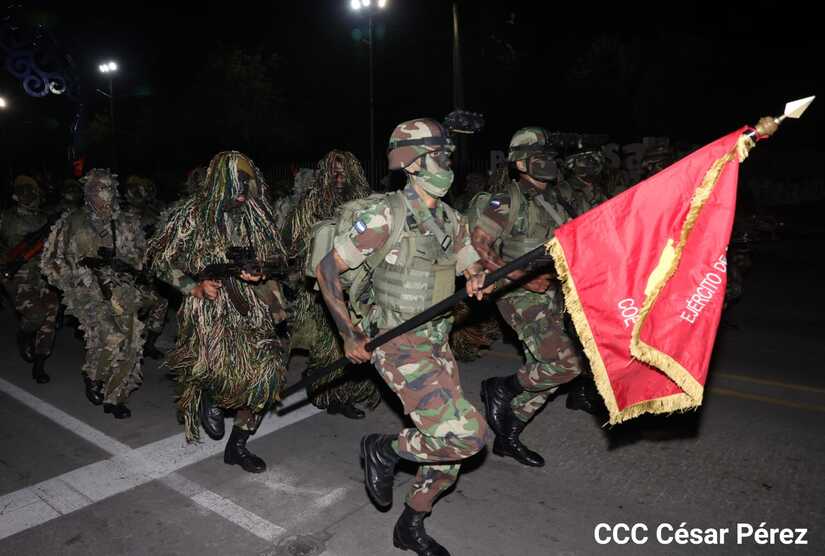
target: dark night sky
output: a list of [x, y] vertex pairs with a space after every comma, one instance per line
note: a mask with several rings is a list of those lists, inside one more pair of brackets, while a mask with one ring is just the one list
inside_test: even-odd
[[[819, 93], [818, 54], [824, 45], [815, 18], [783, 17], [788, 3], [764, 2], [712, 4], [537, 2], [460, 0], [465, 107], [486, 114], [487, 128], [473, 143], [474, 155], [481, 157], [487, 148], [504, 148], [515, 128], [538, 123], [552, 130], [606, 133], [619, 142], [637, 141], [644, 135], [666, 135], [685, 143], [703, 143], [766, 114], [780, 112], [786, 101]], [[282, 60], [276, 77], [285, 99], [284, 120], [270, 123], [284, 128], [287, 139], [277, 156], [283, 160], [312, 160], [333, 146], [350, 149], [364, 158], [368, 151], [368, 96], [367, 47], [351, 38], [355, 27], [366, 31], [366, 21], [350, 12], [348, 0], [297, 0], [270, 2], [171, 2], [96, 2], [24, 3], [40, 8], [65, 50], [76, 60], [90, 113], [105, 110], [105, 100], [92, 92], [105, 84], [95, 68], [107, 56], [118, 60], [122, 69], [116, 81], [124, 128], [141, 109], [157, 110], [172, 131], [194, 94], [192, 87], [197, 69], [220, 43], [279, 54]], [[380, 37], [375, 43], [376, 152], [380, 154], [394, 124], [419, 115], [443, 116], [452, 109], [451, 2], [444, 0], [389, 0], [389, 9], [375, 21]], [[816, 102], [802, 120], [789, 125], [774, 140], [778, 151], [823, 151], [823, 140], [813, 132], [823, 126], [823, 111]], [[208, 157], [207, 148], [181, 145], [167, 155], [178, 164], [191, 164], [191, 159]], [[29, 110], [48, 111], [66, 100], [18, 99]], [[215, 139], [211, 152], [236, 145], [227, 137]], [[15, 82], [2, 76], [0, 86], [6, 95]], [[822, 176], [821, 157], [815, 167]], [[18, 85], [13, 95], [24, 96]]]

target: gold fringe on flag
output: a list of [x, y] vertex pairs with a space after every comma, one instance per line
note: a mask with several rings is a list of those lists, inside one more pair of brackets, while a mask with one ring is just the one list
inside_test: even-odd
[[743, 135], [739, 139], [734, 149], [722, 156], [709, 169], [693, 196], [687, 218], [682, 228], [679, 244], [675, 248], [671, 239], [664, 248], [657, 267], [652, 271], [646, 289], [646, 298], [631, 337], [631, 354], [638, 359], [661, 370], [685, 392], [638, 403], [620, 410], [617, 403], [603, 360], [599, 352], [591, 328], [584, 311], [561, 244], [554, 238], [546, 244], [547, 252], [553, 257], [558, 276], [563, 288], [566, 308], [571, 317], [585, 352], [590, 362], [597, 388], [609, 412], [609, 425], [617, 424], [646, 413], [669, 413], [688, 410], [699, 406], [702, 401], [703, 388], [684, 367], [668, 355], [639, 340], [639, 331], [662, 289], [675, 272], [688, 238], [724, 167], [735, 155], [740, 163], [755, 144], [748, 136]]
[[704, 387], [682, 365], [671, 356], [652, 347], [640, 339], [640, 331], [664, 287], [676, 272], [686, 244], [700, 214], [718, 181], [726, 165], [736, 157], [737, 161], [741, 162], [755, 143], [746, 135], [742, 135], [733, 148], [713, 163], [706, 173], [700, 185], [693, 194], [689, 210], [681, 231], [678, 244], [674, 248], [671, 240], [664, 249], [658, 265], [652, 272], [645, 291], [646, 297], [643, 303], [631, 336], [630, 351], [635, 358], [661, 370], [684, 391], [685, 395], [678, 395], [642, 403], [626, 409], [640, 409], [633, 416], [646, 412], [659, 413], [697, 408], [702, 402]]

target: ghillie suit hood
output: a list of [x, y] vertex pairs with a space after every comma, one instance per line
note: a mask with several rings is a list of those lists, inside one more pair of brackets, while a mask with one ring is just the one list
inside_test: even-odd
[[[371, 192], [362, 167], [357, 158], [350, 151], [332, 150], [319, 161], [314, 183], [303, 196], [289, 218], [289, 227], [290, 235], [286, 239], [286, 243], [291, 246], [292, 255], [296, 256], [312, 227], [318, 221], [334, 217], [338, 209], [346, 202], [368, 196]], [[339, 193], [334, 184], [333, 168], [337, 158], [341, 162], [345, 175], [345, 186], [343, 191]]]
[[[286, 240], [292, 258], [296, 260], [296, 268], [304, 268], [307, 245], [313, 225], [321, 220], [334, 218], [342, 205], [349, 201], [367, 197], [371, 192], [362, 167], [357, 158], [351, 152], [332, 150], [320, 161], [315, 176], [315, 182], [289, 217], [288, 236]], [[309, 369], [333, 362], [343, 356], [337, 332], [327, 313], [321, 298], [311, 287], [307, 287], [302, 277], [296, 287], [298, 293], [294, 309], [292, 347], [310, 350]], [[349, 403], [366, 401], [370, 407], [374, 407], [380, 402], [380, 394], [371, 380], [340, 382], [341, 373], [334, 373], [328, 381], [338, 381], [340, 385], [321, 389], [309, 394], [316, 407], [325, 408], [334, 402]], [[333, 168], [337, 158], [342, 163], [346, 182], [343, 191], [338, 191], [334, 185]]]
[[[197, 414], [202, 395], [210, 395], [217, 406], [229, 409], [248, 407], [255, 413], [263, 412], [277, 399], [284, 380], [285, 364], [281, 340], [277, 332], [278, 318], [255, 290], [266, 285], [253, 286], [231, 278], [224, 280], [217, 299], [211, 300], [186, 296], [178, 312], [179, 330], [176, 348], [167, 358], [166, 365], [176, 373], [180, 388], [179, 407], [184, 412], [187, 438], [191, 440], [199, 437]], [[262, 174], [249, 158], [237, 152], [221, 152], [211, 161], [202, 186], [171, 213], [163, 229], [151, 240], [147, 252], [147, 260], [158, 275], [179, 283], [185, 291], [195, 285], [190, 278], [210, 263], [226, 262], [227, 249], [231, 247], [251, 247], [259, 260], [284, 259], [285, 253], [274, 224], [273, 211], [267, 196], [267, 185]], [[253, 178], [247, 188], [240, 178], [239, 169]], [[236, 208], [232, 204], [243, 193], [247, 200]], [[278, 297], [283, 298], [278, 287]]]

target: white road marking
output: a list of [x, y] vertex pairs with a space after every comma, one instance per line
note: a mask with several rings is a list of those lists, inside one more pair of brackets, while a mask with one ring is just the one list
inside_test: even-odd
[[[134, 449], [112, 438], [5, 380], [0, 379], [0, 391], [110, 454], [111, 458], [94, 463], [0, 497], [0, 539], [29, 529], [154, 480], [159, 480], [168, 487], [264, 540], [273, 541], [287, 530], [247, 510], [175, 472], [180, 469], [220, 453], [224, 448], [224, 442], [207, 441], [197, 444], [187, 444], [183, 433]], [[250, 442], [257, 441], [266, 435], [317, 414], [319, 410], [309, 404], [280, 417], [270, 416], [265, 419]], [[284, 400], [285, 405], [300, 402], [306, 395], [298, 394]]]

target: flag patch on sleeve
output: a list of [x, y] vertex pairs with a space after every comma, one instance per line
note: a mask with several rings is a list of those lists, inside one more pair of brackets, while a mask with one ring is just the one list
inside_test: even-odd
[[357, 220], [354, 224], [353, 228], [355, 232], [359, 234], [364, 233], [367, 229], [367, 227], [365, 223], [361, 220]]

